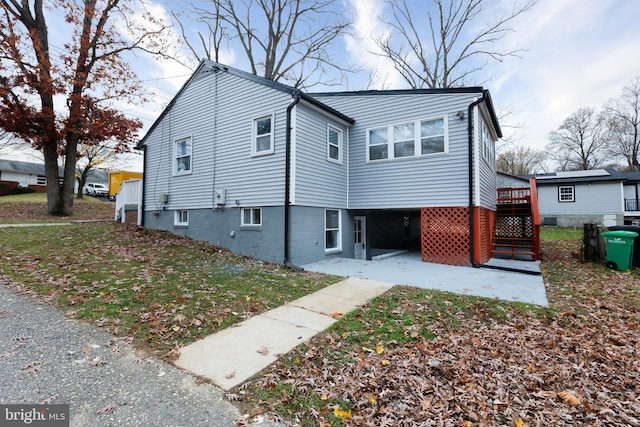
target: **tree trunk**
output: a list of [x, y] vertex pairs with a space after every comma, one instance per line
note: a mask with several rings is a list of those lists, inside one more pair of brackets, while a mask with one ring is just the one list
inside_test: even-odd
[[600, 226], [597, 224], [584, 224], [583, 227], [584, 230], [583, 243], [584, 248], [583, 253], [583, 257], [585, 261], [600, 262], [605, 258], [605, 253], [604, 242], [600, 235]]
[[75, 174], [77, 155], [77, 143], [78, 137], [74, 134], [68, 134], [66, 140], [65, 164], [64, 171], [64, 180], [62, 188], [62, 211], [64, 216], [69, 216], [73, 214], [73, 209], [75, 178]]
[[59, 182], [59, 175], [57, 149], [57, 145], [56, 141], [49, 141], [43, 144], [43, 149], [45, 161], [45, 170], [47, 193], [47, 207], [49, 215], [62, 215], [62, 194]]

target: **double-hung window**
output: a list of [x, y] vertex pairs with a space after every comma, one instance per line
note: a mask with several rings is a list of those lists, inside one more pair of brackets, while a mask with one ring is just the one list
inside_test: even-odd
[[274, 114], [266, 116], [260, 117], [253, 120], [253, 130], [252, 153], [254, 155], [272, 154], [274, 151]]
[[181, 174], [190, 174], [192, 170], [192, 138], [190, 137], [175, 140], [174, 151], [174, 174], [178, 175]]
[[243, 208], [241, 215], [241, 226], [262, 226], [262, 217], [261, 208]]
[[328, 125], [327, 132], [327, 152], [328, 160], [331, 161], [341, 163], [342, 161], [342, 152], [341, 148], [342, 136], [342, 132], [341, 130], [330, 125]]
[[418, 157], [448, 152], [447, 116], [435, 118], [425, 119], [391, 125], [383, 127], [367, 129], [367, 160], [372, 161], [402, 158]]
[[574, 186], [559, 186], [558, 189], [558, 202], [575, 202], [575, 190]]
[[341, 250], [341, 215], [340, 210], [332, 209], [325, 209], [325, 252], [336, 252]]

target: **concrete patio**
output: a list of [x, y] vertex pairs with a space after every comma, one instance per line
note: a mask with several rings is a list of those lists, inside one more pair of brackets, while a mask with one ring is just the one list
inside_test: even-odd
[[512, 301], [516, 301], [546, 306], [548, 302], [543, 279], [540, 274], [540, 262], [492, 259], [486, 264], [493, 267], [523, 269], [535, 275], [489, 268], [478, 268], [427, 263], [422, 262], [420, 253], [405, 253], [376, 261], [367, 261], [336, 257], [301, 266], [305, 270], [341, 276], [373, 280], [373, 281], [447, 291], [455, 293]]

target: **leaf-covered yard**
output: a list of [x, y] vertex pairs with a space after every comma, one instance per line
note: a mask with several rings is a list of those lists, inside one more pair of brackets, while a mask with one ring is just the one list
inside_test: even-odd
[[288, 355], [260, 377], [240, 387], [237, 394], [243, 402], [265, 408], [302, 425], [399, 426], [640, 426], [640, 276], [637, 270], [632, 273], [614, 272], [596, 264], [583, 264], [578, 260], [579, 240], [546, 240], [543, 245], [544, 255], [543, 271], [551, 304], [547, 309], [521, 304], [512, 304], [409, 288], [395, 288], [359, 312], [350, 315], [329, 331]]
[[[579, 260], [579, 241], [573, 236], [547, 234], [543, 244], [543, 272], [551, 306], [547, 308], [398, 286], [357, 311], [344, 316], [334, 327], [288, 354], [252, 380], [228, 394], [247, 414], [238, 424], [248, 423], [253, 415], [270, 416], [298, 426], [640, 426], [640, 272], [622, 273]], [[336, 278], [294, 271], [236, 255], [228, 251], [166, 233], [117, 224], [91, 223], [71, 226], [0, 229], [0, 271], [19, 291], [39, 294], [72, 317], [93, 322], [142, 348], [169, 359], [186, 343], [332, 283]], [[0, 202], [0, 222], [17, 221], [4, 211]], [[29, 219], [31, 207], [19, 208], [21, 222]], [[77, 216], [88, 220], [93, 215], [79, 211]]]

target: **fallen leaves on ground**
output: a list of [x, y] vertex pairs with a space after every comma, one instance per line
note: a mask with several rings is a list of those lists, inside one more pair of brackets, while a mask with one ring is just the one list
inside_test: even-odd
[[[576, 256], [579, 242], [545, 242], [544, 274], [552, 309], [535, 314], [526, 310], [511, 310], [502, 318], [489, 317], [481, 309], [447, 313], [429, 305], [430, 293], [406, 288], [394, 288], [387, 298], [398, 303], [389, 313], [368, 325], [367, 307], [353, 318], [370, 330], [370, 347], [349, 340], [349, 329], [339, 325], [295, 350], [253, 381], [240, 387], [246, 392], [243, 403], [257, 405], [288, 422], [301, 425], [396, 426], [432, 425], [437, 426], [576, 426], [640, 426], [640, 274], [610, 271], [597, 264], [582, 264]], [[409, 325], [402, 324], [409, 343], [379, 342], [382, 323], [394, 318], [402, 319], [433, 310], [432, 322], [415, 326], [428, 329], [434, 336], [429, 338]], [[451, 295], [451, 301], [465, 297]]]

